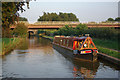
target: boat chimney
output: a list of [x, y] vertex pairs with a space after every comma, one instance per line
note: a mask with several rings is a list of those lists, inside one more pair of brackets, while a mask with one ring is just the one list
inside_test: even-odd
[[85, 34], [86, 37], [89, 37], [89, 34]]

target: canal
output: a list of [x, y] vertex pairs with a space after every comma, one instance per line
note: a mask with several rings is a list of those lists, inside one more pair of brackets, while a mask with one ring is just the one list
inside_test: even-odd
[[84, 62], [79, 60], [73, 59], [71, 59], [66, 56], [65, 56], [61, 53], [60, 53], [54, 49], [52, 47], [51, 41], [47, 39], [34, 37], [30, 37], [32, 38], [26, 40], [22, 43], [21, 43], [19, 47], [18, 47], [13, 51], [7, 55], [3, 57], [2, 58], [2, 77], [4, 78], [8, 77], [7, 78], [11, 77], [16, 78], [118, 78], [119, 71], [120, 71], [118, 67], [108, 62], [102, 60], [98, 60], [96, 63], [92, 63]]

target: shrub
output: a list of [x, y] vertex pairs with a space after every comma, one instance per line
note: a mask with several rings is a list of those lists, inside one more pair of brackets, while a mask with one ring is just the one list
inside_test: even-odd
[[[68, 25], [66, 25], [58, 30], [59, 31], [54, 32], [54, 35], [59, 35], [72, 36], [70, 35], [78, 36], [84, 34], [90, 34], [90, 36], [95, 38], [107, 40], [111, 40], [118, 41], [120, 33], [120, 31], [116, 29], [112, 28], [92, 28], [88, 29], [88, 27], [84, 24], [80, 24], [78, 25], [74, 28]], [[49, 34], [51, 33], [50, 31]]]
[[76, 26], [75, 31], [75, 35], [79, 36], [80, 35], [84, 34], [85, 30], [89, 29], [88, 28], [85, 24], [80, 24]]
[[26, 27], [24, 23], [19, 23], [15, 26], [17, 27], [13, 30], [13, 34], [17, 36], [21, 36], [22, 37], [27, 35], [28, 27], [27, 29], [27, 25]]

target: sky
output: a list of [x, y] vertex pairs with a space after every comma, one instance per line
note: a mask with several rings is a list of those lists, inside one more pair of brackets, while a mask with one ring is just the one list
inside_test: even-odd
[[89, 0], [69, 0], [69, 3], [68, 0], [37, 0], [35, 1], [31, 1], [29, 7], [30, 5], [30, 9], [27, 9], [26, 5], [25, 7], [24, 7], [26, 11], [22, 13], [20, 12], [19, 12], [21, 17], [26, 17], [28, 19], [29, 23], [32, 23], [37, 22], [37, 18], [38, 20], [39, 16], [42, 16], [43, 14], [43, 12], [47, 12], [51, 13], [53, 12], [57, 13], [61, 12], [66, 13], [74, 13], [79, 19], [80, 22], [90, 22], [94, 21], [97, 22], [104, 21], [111, 17], [111, 18], [115, 18], [118, 17], [118, 2], [119, 0], [91, 0], [87, 1]]

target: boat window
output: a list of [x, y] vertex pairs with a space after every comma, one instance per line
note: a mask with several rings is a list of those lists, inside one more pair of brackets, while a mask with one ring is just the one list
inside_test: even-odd
[[69, 45], [69, 40], [67, 40], [67, 48]]
[[71, 48], [73, 48], [73, 42], [70, 38], [69, 43], [68, 47], [69, 46]]
[[63, 45], [65, 46], [65, 38], [63, 41]]
[[59, 38], [56, 38], [55, 43], [59, 44]]
[[59, 38], [55, 38], [54, 42], [57, 43], [57, 39]]
[[60, 45], [62, 45], [62, 39], [60, 39]]

